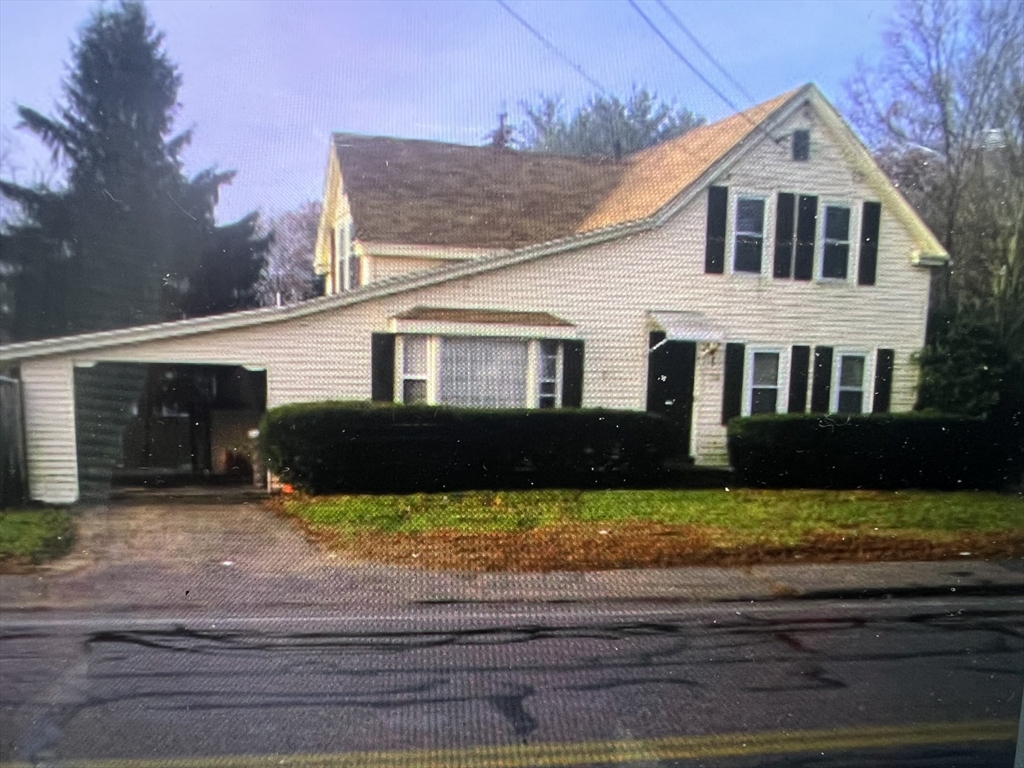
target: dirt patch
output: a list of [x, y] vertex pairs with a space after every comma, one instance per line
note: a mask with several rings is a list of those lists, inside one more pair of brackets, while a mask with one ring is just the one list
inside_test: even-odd
[[583, 571], [672, 567], [696, 565], [743, 566], [802, 562], [806, 563], [938, 560], [969, 556], [973, 559], [1010, 559], [1024, 556], [1024, 532], [967, 532], [943, 534], [940, 540], [905, 534], [815, 533], [790, 546], [764, 542], [722, 543], [719, 530], [697, 526], [676, 526], [635, 522], [617, 525], [577, 524], [543, 527], [521, 532], [479, 533], [436, 531], [418, 534], [367, 532], [346, 535], [333, 528], [310, 525], [291, 517], [314, 541], [357, 560], [391, 563], [433, 569], [503, 572]]

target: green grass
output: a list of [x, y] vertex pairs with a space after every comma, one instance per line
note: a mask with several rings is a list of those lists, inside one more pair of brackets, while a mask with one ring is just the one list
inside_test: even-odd
[[941, 539], [943, 533], [961, 531], [1011, 531], [1024, 529], [1024, 500], [1018, 495], [977, 492], [765, 490], [740, 489], [736, 490], [624, 491], [581, 492], [553, 490], [509, 492], [476, 492], [398, 496], [286, 497], [283, 510], [315, 526], [325, 526], [344, 532], [376, 531], [398, 533], [419, 533], [442, 529], [464, 532], [509, 532], [574, 522], [611, 524], [642, 521], [673, 525], [695, 525], [719, 531], [727, 538], [791, 543], [812, 532], [840, 531], [881, 532], [917, 532]]
[[73, 544], [75, 531], [72, 517], [65, 509], [40, 509], [36, 510], [0, 510], [0, 564], [12, 561], [25, 561], [36, 564], [59, 557], [67, 553]]

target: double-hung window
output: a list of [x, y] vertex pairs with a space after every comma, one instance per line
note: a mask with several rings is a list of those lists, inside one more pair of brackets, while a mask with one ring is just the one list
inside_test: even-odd
[[823, 247], [821, 273], [821, 278], [840, 279], [847, 279], [850, 247], [851, 210], [848, 206], [834, 205], [827, 205], [824, 212]]
[[559, 406], [560, 390], [560, 373], [561, 367], [559, 363], [561, 343], [553, 340], [542, 340], [539, 344], [538, 387], [538, 408], [554, 408]]
[[426, 403], [428, 399], [428, 337], [419, 335], [408, 335], [403, 337], [402, 344], [402, 377], [401, 396], [402, 402], [409, 404]]
[[779, 410], [781, 382], [781, 352], [774, 350], [752, 350], [750, 354], [747, 405], [746, 412], [751, 415], [762, 413], [775, 413]]
[[862, 413], [864, 409], [864, 385], [866, 377], [866, 354], [840, 354], [837, 369], [837, 376], [835, 400], [833, 410], [838, 413], [857, 414]]
[[764, 235], [765, 200], [763, 198], [741, 197], [737, 201], [735, 223], [735, 234], [733, 272], [759, 273], [761, 269]]

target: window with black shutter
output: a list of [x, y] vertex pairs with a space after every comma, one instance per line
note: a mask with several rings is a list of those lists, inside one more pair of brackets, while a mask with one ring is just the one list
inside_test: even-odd
[[814, 196], [801, 195], [799, 199], [797, 230], [797, 243], [795, 253], [793, 279], [810, 281], [813, 276], [814, 255], [817, 223], [818, 198]]
[[795, 228], [795, 195], [791, 193], [779, 193], [776, 211], [775, 245], [773, 275], [777, 278], [788, 278], [792, 277]]
[[876, 279], [878, 252], [878, 243], [881, 207], [880, 203], [874, 202], [864, 202], [861, 229], [861, 239], [858, 270], [858, 285], [875, 285]]
[[714, 186], [709, 188], [708, 197], [706, 239], [705, 272], [710, 273], [723, 273], [725, 264], [726, 226], [728, 191], [725, 187]]

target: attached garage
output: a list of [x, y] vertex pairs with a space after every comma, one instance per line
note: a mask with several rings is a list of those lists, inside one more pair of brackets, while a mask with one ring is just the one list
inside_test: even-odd
[[80, 491], [83, 498], [103, 497], [112, 486], [157, 487], [188, 484], [239, 483], [262, 485], [263, 480], [255, 448], [255, 433], [266, 404], [265, 372], [241, 366], [139, 363], [99, 363], [74, 369], [76, 453]]

